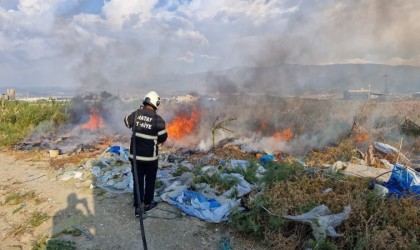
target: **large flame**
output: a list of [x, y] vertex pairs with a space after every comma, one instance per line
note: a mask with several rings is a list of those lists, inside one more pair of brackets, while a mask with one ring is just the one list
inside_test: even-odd
[[86, 123], [82, 124], [81, 128], [86, 130], [95, 131], [101, 128], [104, 128], [104, 123], [102, 118], [98, 110], [93, 108], [90, 110], [90, 114], [89, 121]]
[[284, 130], [283, 130], [279, 132], [275, 132], [273, 135], [273, 136], [276, 140], [280, 140], [281, 141], [286, 142], [293, 138], [294, 134], [292, 130], [289, 128]]
[[184, 111], [181, 112], [177, 114], [173, 120], [168, 124], [166, 128], [169, 138], [176, 140], [182, 139], [183, 138], [188, 135], [189, 135], [197, 128], [199, 121], [201, 113], [198, 109], [199, 108], [193, 108], [192, 112], [188, 114]]

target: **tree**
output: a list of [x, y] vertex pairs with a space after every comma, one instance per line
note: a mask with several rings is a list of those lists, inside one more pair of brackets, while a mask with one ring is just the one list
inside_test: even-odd
[[225, 120], [218, 122], [220, 117], [218, 115], [212, 125], [212, 146], [215, 147], [215, 139], [216, 133], [217, 131], [221, 131], [225, 132], [232, 133], [233, 131], [225, 127], [227, 124], [237, 119], [235, 118], [229, 118]]

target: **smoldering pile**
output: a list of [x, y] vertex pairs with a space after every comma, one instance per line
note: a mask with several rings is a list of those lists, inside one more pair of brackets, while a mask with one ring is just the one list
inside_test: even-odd
[[67, 109], [65, 111], [68, 116], [68, 120], [64, 125], [57, 127], [51, 123], [45, 123], [38, 125], [31, 134], [29, 138], [22, 142], [15, 145], [14, 149], [19, 150], [58, 150], [63, 154], [76, 154], [82, 152], [91, 152], [95, 151], [97, 145], [129, 141], [128, 136], [121, 132], [123, 128], [122, 121], [122, 117], [118, 116], [117, 110], [121, 108], [122, 103], [119, 98], [107, 92], [102, 92], [98, 94], [92, 93], [75, 96], [70, 102]]
[[[340, 100], [326, 100], [303, 98], [294, 98], [260, 95], [230, 95], [228, 96], [203, 96], [194, 101], [186, 103], [163, 103], [162, 116], [168, 121], [167, 128], [170, 140], [168, 145], [176, 147], [183, 147], [204, 150], [227, 144], [237, 145], [245, 150], [272, 153], [278, 150], [296, 154], [305, 154], [313, 149], [336, 145], [342, 139], [351, 138], [355, 140], [365, 152], [370, 143], [377, 141], [389, 142], [398, 141], [402, 138], [407, 142], [413, 142], [416, 138], [409, 135], [413, 133], [412, 117], [417, 115], [409, 112], [413, 110], [409, 102], [355, 102]], [[384, 104], [391, 107], [384, 108]], [[411, 125], [408, 131], [407, 124]], [[410, 119], [411, 123], [406, 122]]]

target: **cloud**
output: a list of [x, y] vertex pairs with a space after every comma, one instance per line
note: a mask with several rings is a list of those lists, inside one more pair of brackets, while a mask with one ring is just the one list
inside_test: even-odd
[[[228, 1], [180, 0], [151, 0], [137, 1], [115, 0], [22, 0], [18, 1], [6, 0], [0, 2], [0, 71], [13, 71], [0, 84], [13, 85], [25, 84], [25, 78], [40, 85], [64, 84], [107, 89], [118, 83], [128, 88], [151, 82], [156, 75], [172, 73], [180, 74], [211, 71], [240, 66], [265, 66], [285, 63], [296, 64], [328, 64], [352, 62], [357, 63], [369, 62], [376, 63], [420, 65], [420, 26], [418, 22], [420, 15], [420, 7], [416, 0], [402, 0], [390, 1], [385, 4], [379, 0], [319, 0], [298, 2], [290, 0], [253, 1], [235, 0]], [[32, 71], [21, 70], [22, 66], [37, 68], [36, 79]], [[57, 73], [51, 72], [49, 68], [55, 68]], [[9, 77], [17, 73], [20, 77]], [[44, 71], [48, 77], [41, 77]]]
[[190, 51], [188, 51], [185, 56], [184, 56], [177, 58], [178, 61], [183, 62], [189, 64], [194, 63], [195, 59], [194, 61], [194, 54]]
[[208, 40], [203, 35], [196, 31], [188, 31], [181, 29], [179, 30], [177, 30], [175, 34], [179, 39], [185, 40], [191, 42], [191, 44], [198, 46], [208, 45]]
[[152, 16], [152, 10], [156, 4], [155, 0], [132, 1], [118, 0], [112, 0], [105, 3], [103, 7], [103, 12], [111, 27], [117, 28], [121, 28], [123, 24], [129, 23], [135, 27], [138, 23], [144, 23], [148, 21]]
[[201, 54], [203, 55], [199, 55], [200, 57], [205, 59], [214, 60], [220, 59], [220, 57], [213, 56], [209, 55]]

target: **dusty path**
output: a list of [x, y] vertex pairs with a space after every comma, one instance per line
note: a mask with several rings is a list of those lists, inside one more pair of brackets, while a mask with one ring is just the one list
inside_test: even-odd
[[[61, 181], [56, 178], [57, 171], [49, 169], [49, 160], [46, 154], [19, 160], [9, 152], [0, 152], [0, 200], [1, 204], [0, 217], [0, 249], [31, 249], [34, 241], [56, 234], [56, 238], [70, 240], [76, 243], [77, 249], [142, 249], [141, 239], [138, 220], [135, 219], [132, 206], [132, 199], [130, 194], [116, 195], [89, 189], [90, 179], [78, 183]], [[153, 210], [144, 221], [149, 249], [216, 249], [223, 236], [228, 238], [233, 249], [257, 249], [256, 246], [236, 238], [225, 224], [210, 224], [192, 217], [182, 215], [177, 209], [165, 203], [160, 203], [157, 209]], [[87, 235], [82, 234], [78, 236], [73, 235], [74, 232], [79, 233], [73, 226], [86, 231]], [[40, 224], [31, 225], [36, 218], [41, 220]], [[39, 218], [34, 215], [49, 215]], [[87, 239], [90, 234], [93, 238]]]

